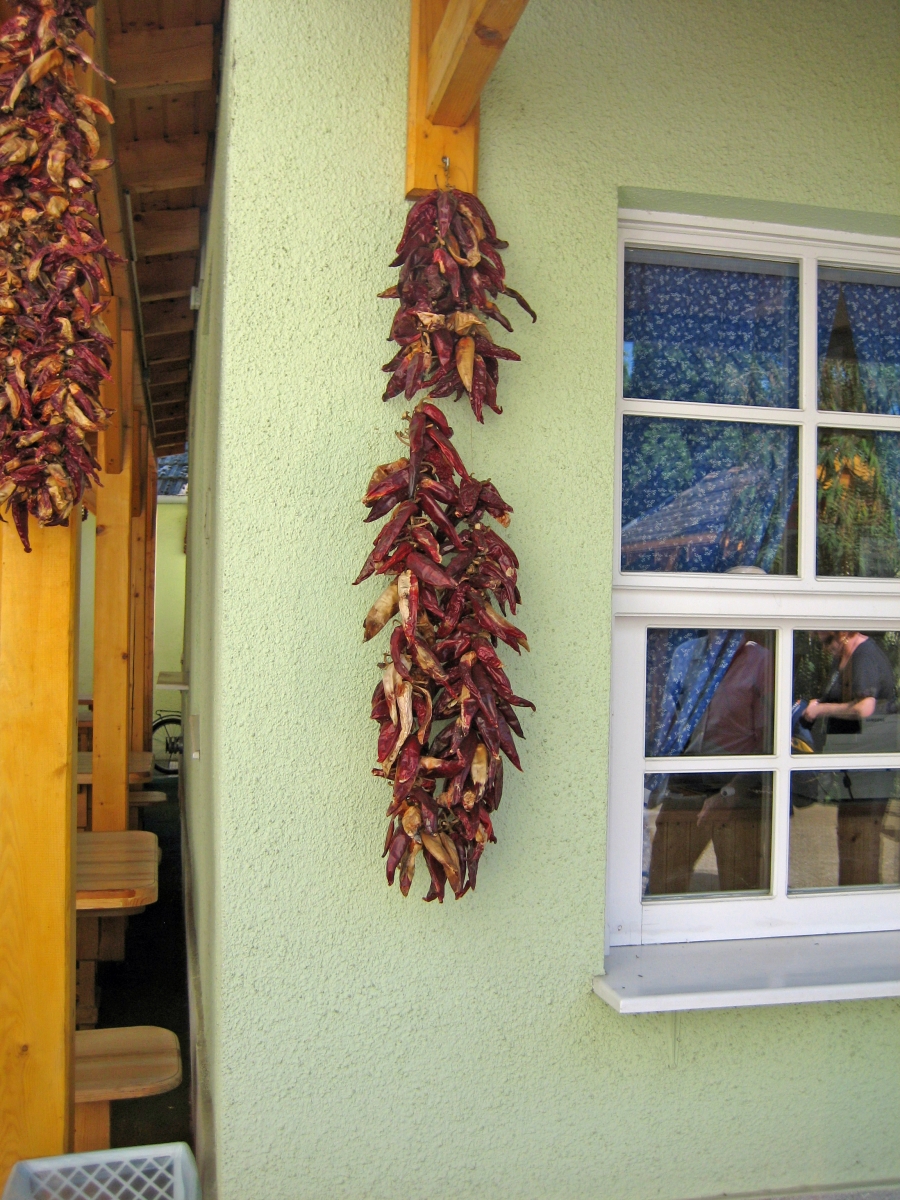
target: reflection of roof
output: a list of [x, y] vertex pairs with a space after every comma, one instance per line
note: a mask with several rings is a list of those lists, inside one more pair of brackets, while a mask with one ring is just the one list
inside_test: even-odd
[[642, 552], [714, 544], [724, 532], [737, 493], [749, 487], [755, 491], [764, 473], [762, 467], [742, 466], [711, 473], [692, 486], [649, 513], [628, 523], [622, 530], [622, 550], [630, 556]]
[[158, 461], [158, 484], [157, 495], [183, 496], [187, 494], [188, 478], [188, 456], [186, 452], [180, 454], [161, 457]]

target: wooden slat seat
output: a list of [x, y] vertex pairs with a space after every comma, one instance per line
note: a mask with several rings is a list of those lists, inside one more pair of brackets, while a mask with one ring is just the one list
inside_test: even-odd
[[108, 1148], [110, 1140], [110, 1101], [133, 1099], [169, 1092], [180, 1084], [183, 1075], [178, 1037], [167, 1029], [151, 1026], [128, 1027], [77, 1031], [75, 1035], [74, 1078], [75, 1120], [75, 1148], [76, 1152]]
[[[128, 764], [129, 773], [128, 777], [129, 783], [135, 784], [149, 780], [152, 776], [153, 770], [153, 756], [152, 751], [131, 751], [129, 755]], [[77, 766], [77, 781], [79, 785], [89, 785], [93, 783], [93, 765], [91, 752], [79, 751]]]
[[76, 890], [76, 910], [131, 909], [156, 902], [158, 894], [158, 871], [159, 851], [157, 835], [146, 831], [131, 830], [119, 832], [77, 832]]
[[76, 1103], [131, 1099], [164, 1093], [178, 1086], [182, 1075], [180, 1047], [176, 1034], [164, 1028], [152, 1026], [129, 1027], [79, 1031], [75, 1035], [75, 1063], [74, 1086]]
[[169, 798], [168, 793], [161, 791], [155, 791], [131, 790], [129, 793], [129, 806], [143, 806], [168, 802]]

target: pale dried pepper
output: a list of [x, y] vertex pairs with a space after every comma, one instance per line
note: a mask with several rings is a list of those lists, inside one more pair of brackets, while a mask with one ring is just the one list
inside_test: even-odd
[[17, 13], [0, 28], [0, 360], [4, 379], [0, 384], [0, 501], [9, 508], [26, 551], [29, 513], [43, 526], [64, 525], [99, 469], [86, 436], [105, 427], [108, 416], [99, 399], [101, 382], [109, 377], [112, 341], [101, 315], [108, 303], [103, 261], [117, 258], [99, 231], [93, 174], [112, 164], [99, 156], [98, 116], [112, 123], [113, 117], [103, 102], [77, 92], [74, 69], [76, 63], [98, 70], [75, 40], [84, 32], [92, 34], [85, 15], [89, 0], [19, 0]]
[[370, 508], [369, 521], [390, 513], [356, 582], [375, 574], [395, 576], [365, 617], [363, 638], [368, 641], [399, 613], [372, 703], [372, 718], [380, 723], [376, 774], [390, 781], [393, 791], [385, 849], [389, 885], [398, 871], [402, 894], [408, 894], [418, 853], [422, 853], [432, 880], [426, 900], [442, 900], [447, 882], [458, 898], [475, 885], [479, 860], [487, 843], [495, 840], [491, 816], [500, 803], [503, 785], [503, 754], [521, 771], [513, 735], [524, 736], [514, 708], [534, 705], [514, 694], [495, 647], [499, 639], [517, 652], [528, 646], [525, 634], [505, 617], [519, 604], [516, 556], [505, 540], [485, 523], [488, 514], [506, 528], [511, 510], [490, 481], [478, 481], [468, 473], [451, 441], [452, 430], [437, 407], [422, 401], [409, 419], [409, 456], [376, 468], [363, 501]]
[[430, 398], [468, 395], [476, 419], [482, 423], [484, 405], [499, 414], [497, 391], [500, 359], [519, 360], [518, 353], [494, 344], [485, 321], [492, 318], [510, 332], [513, 327], [494, 301], [501, 294], [511, 296], [536, 320], [535, 314], [521, 295], [506, 284], [504, 266], [499, 252], [509, 245], [497, 237], [494, 225], [483, 204], [474, 195], [453, 189], [435, 190], [421, 199], [410, 211], [393, 266], [400, 266], [399, 283], [380, 295], [401, 300], [389, 335], [401, 348], [383, 369], [391, 374], [383, 399], [402, 394], [410, 401], [421, 389], [428, 389]]

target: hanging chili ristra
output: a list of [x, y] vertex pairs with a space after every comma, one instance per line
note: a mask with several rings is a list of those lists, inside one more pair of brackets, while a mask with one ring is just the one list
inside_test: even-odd
[[418, 853], [423, 855], [432, 880], [426, 900], [442, 900], [447, 883], [458, 898], [475, 885], [479, 860], [488, 841], [495, 841], [491, 817], [502, 799], [504, 756], [521, 770], [513, 735], [524, 736], [514, 708], [534, 705], [514, 693], [495, 649], [499, 640], [518, 652], [529, 647], [524, 633], [505, 617], [519, 604], [516, 556], [505, 540], [484, 522], [487, 515], [508, 527], [511, 510], [490, 481], [475, 480], [466, 470], [451, 441], [452, 431], [439, 409], [423, 401], [409, 419], [409, 456], [376, 468], [363, 501], [370, 508], [369, 521], [390, 513], [356, 582], [375, 574], [393, 577], [364, 619], [364, 641], [371, 639], [399, 614], [372, 701], [372, 718], [380, 724], [377, 774], [390, 782], [393, 790], [385, 848], [389, 885], [398, 871], [401, 892], [408, 894]]
[[99, 468], [85, 436], [103, 428], [109, 418], [99, 399], [101, 381], [109, 378], [111, 339], [101, 316], [108, 303], [103, 261], [117, 258], [99, 231], [93, 174], [112, 164], [99, 156], [98, 115], [112, 123], [112, 115], [103, 103], [75, 89], [74, 63], [97, 69], [75, 40], [81, 33], [93, 34], [84, 14], [89, 0], [19, 0], [17, 14], [0, 28], [0, 353], [4, 378], [0, 386], [0, 504], [5, 502], [27, 551], [29, 513], [43, 526], [64, 525]]
[[521, 295], [505, 283], [505, 270], [499, 252], [509, 245], [497, 237], [493, 222], [478, 198], [461, 190], [435, 190], [421, 199], [410, 211], [393, 266], [400, 266], [399, 283], [380, 295], [401, 300], [389, 335], [401, 348], [383, 369], [391, 374], [384, 396], [385, 400], [402, 393], [410, 400], [422, 389], [429, 389], [430, 398], [468, 395], [476, 419], [482, 423], [484, 405], [501, 414], [496, 398], [500, 359], [519, 360], [518, 353], [494, 344], [485, 321], [492, 319], [511, 332], [512, 325], [494, 301], [500, 294], [511, 296], [536, 320], [536, 315]]
[[[491, 818], [502, 798], [504, 756], [521, 770], [513, 735], [524, 737], [515, 709], [534, 704], [514, 694], [496, 649], [501, 640], [517, 652], [529, 646], [524, 633], [507, 618], [519, 605], [516, 554], [486, 519], [507, 528], [512, 510], [489, 480], [476, 480], [467, 470], [452, 442], [452, 431], [440, 409], [423, 400], [407, 418], [409, 455], [376, 468], [364, 498], [369, 522], [387, 516], [356, 584], [376, 573], [391, 579], [363, 621], [366, 642], [396, 617], [370, 713], [380, 726], [376, 774], [392, 784], [384, 851], [389, 885], [398, 873], [401, 892], [408, 895], [419, 853], [424, 857], [432, 882], [425, 899], [443, 901], [447, 883], [458, 899], [475, 886], [479, 861], [487, 843], [496, 841]], [[494, 345], [485, 322], [492, 318], [509, 330], [512, 326], [493, 300], [500, 294], [510, 295], [536, 319], [526, 301], [507, 285], [499, 250], [505, 249], [483, 204], [473, 195], [448, 188], [428, 194], [411, 209], [393, 266], [401, 267], [398, 285], [380, 295], [401, 300], [389, 335], [401, 348], [384, 370], [392, 373], [383, 399], [430, 390], [430, 398], [467, 394], [478, 422], [486, 405], [496, 412], [499, 358], [519, 359], [513, 351]]]

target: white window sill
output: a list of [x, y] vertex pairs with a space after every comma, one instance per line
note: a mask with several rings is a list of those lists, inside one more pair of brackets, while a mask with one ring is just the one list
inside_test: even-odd
[[611, 948], [605, 960], [606, 973], [593, 979], [594, 992], [619, 1013], [655, 1012], [894, 997], [900, 996], [900, 931], [882, 932], [616, 947]]

